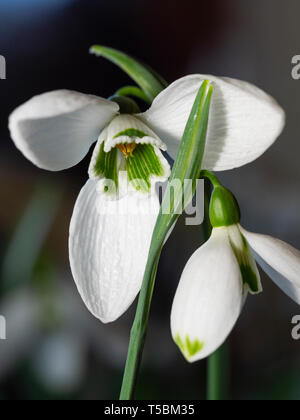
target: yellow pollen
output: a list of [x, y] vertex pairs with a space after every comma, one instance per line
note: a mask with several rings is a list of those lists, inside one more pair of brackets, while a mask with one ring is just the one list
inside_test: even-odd
[[128, 157], [129, 154], [131, 158], [132, 156], [132, 154], [136, 147], [136, 143], [132, 142], [134, 143], [127, 143], [129, 144], [123, 143], [125, 144], [118, 144], [116, 147], [126, 156], [124, 157]]

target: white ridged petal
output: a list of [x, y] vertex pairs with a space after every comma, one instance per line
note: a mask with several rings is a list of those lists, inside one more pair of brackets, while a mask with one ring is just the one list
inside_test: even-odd
[[243, 233], [252, 248], [255, 252], [257, 261], [272, 280], [291, 298], [297, 303], [300, 304], [300, 251], [288, 244], [278, 239], [269, 236], [249, 232], [243, 229]]
[[[239, 316], [244, 302], [242, 278], [238, 263], [228, 239], [226, 228], [218, 228], [214, 230], [209, 241], [196, 251], [188, 262], [184, 270], [174, 299], [171, 315], [171, 329], [173, 338], [178, 345], [179, 341], [186, 344], [187, 336], [196, 354], [188, 353], [187, 348], [181, 349], [188, 362], [193, 362], [205, 358], [217, 349], [229, 335]], [[197, 351], [197, 343], [201, 351]]]
[[126, 311], [133, 301], [140, 290], [146, 263], [153, 230], [159, 209], [159, 201], [157, 196], [129, 195], [120, 200], [108, 201], [97, 190], [98, 182], [94, 180], [89, 180], [82, 190], [77, 200], [72, 218], [70, 229], [69, 248], [72, 273], [81, 296], [89, 310], [98, 318], [105, 323], [114, 321]]
[[145, 123], [149, 125], [162, 140], [167, 144], [168, 152], [173, 159], [175, 159], [180, 141], [196, 95], [203, 81], [207, 78], [213, 82], [214, 89], [211, 106], [207, 138], [207, 144], [204, 157], [203, 168], [211, 170], [226, 170], [241, 166], [254, 160], [266, 151], [281, 133], [285, 122], [285, 115], [283, 111], [274, 99], [256, 87], [245, 82], [227, 78], [220, 78], [209, 75], [191, 75], [178, 80], [171, 85], [156, 97], [150, 109], [139, 116]]
[[[109, 152], [112, 148], [119, 144], [124, 143], [130, 143], [134, 142], [137, 144], [150, 144], [154, 145], [163, 150], [166, 150], [166, 146], [149, 127], [133, 115], [123, 114], [114, 118], [111, 122], [107, 128], [105, 144], [104, 148], [105, 152]], [[120, 133], [124, 133], [128, 130], [132, 130], [133, 129], [145, 134], [143, 137], [133, 136], [129, 136], [125, 134], [119, 135]], [[103, 141], [103, 135], [101, 134], [98, 140]]]
[[12, 138], [24, 156], [40, 168], [55, 171], [66, 169], [75, 165], [81, 161], [87, 153], [92, 143], [96, 141], [102, 129], [117, 113], [119, 108], [116, 103], [94, 96], [66, 90], [60, 90], [42, 94], [34, 97], [16, 109], [9, 117], [9, 127]]

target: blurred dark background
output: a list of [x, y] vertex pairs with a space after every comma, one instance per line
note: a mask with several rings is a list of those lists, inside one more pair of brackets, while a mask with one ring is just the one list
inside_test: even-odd
[[[7, 317], [7, 341], [0, 341], [0, 399], [107, 399], [118, 398], [134, 307], [116, 323], [104, 326], [90, 315], [79, 298], [69, 268], [67, 247], [69, 222], [76, 197], [87, 178], [88, 156], [78, 167], [59, 173], [50, 173], [37, 169], [21, 155], [10, 139], [7, 127], [7, 117], [15, 107], [36, 94], [55, 89], [66, 88], [107, 97], [130, 80], [120, 71], [107, 61], [88, 55], [89, 46], [97, 43], [121, 49], [148, 63], [170, 82], [186, 74], [205, 73], [235, 77], [255, 83], [274, 96], [287, 112], [287, 127], [278, 142], [259, 160], [245, 167], [221, 175], [223, 182], [237, 194], [242, 209], [243, 225], [248, 229], [277, 236], [300, 248], [300, 208], [299, 127], [300, 83], [291, 78], [291, 57], [300, 53], [299, 1], [265, 0], [239, 1], [161, 0], [0, 0], [0, 54], [7, 59], [7, 80], [0, 80], [0, 181], [1, 189], [0, 234], [1, 276], [0, 314]], [[263, 275], [264, 294], [249, 298], [241, 318], [230, 339], [232, 368], [231, 395], [233, 399], [300, 399], [300, 343], [291, 339], [291, 318], [300, 313], [300, 308], [290, 300]], [[189, 365], [184, 361], [171, 339], [169, 327], [169, 314], [176, 286], [186, 261], [201, 242], [200, 227], [185, 227], [182, 220], [164, 249], [160, 265], [141, 375], [138, 384], [137, 399], [204, 399], [206, 362]]]

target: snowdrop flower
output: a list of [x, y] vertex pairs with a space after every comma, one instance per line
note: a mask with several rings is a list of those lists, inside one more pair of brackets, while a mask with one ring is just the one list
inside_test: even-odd
[[171, 315], [171, 329], [173, 338], [188, 362], [193, 362], [203, 359], [219, 348], [229, 335], [241, 312], [248, 293], [256, 294], [262, 291], [259, 273], [256, 264], [255, 259], [275, 283], [290, 297], [300, 304], [300, 251], [281, 241], [268, 236], [248, 232], [240, 226], [240, 214], [237, 202], [231, 193], [214, 179], [215, 187], [212, 195], [210, 207], [210, 218], [213, 229], [210, 239], [194, 253], [188, 262], [183, 272], [173, 303]]
[[284, 126], [284, 112], [272, 98], [257, 88], [245, 82], [202, 75], [194, 75], [179, 79], [159, 94], [146, 112], [140, 113], [132, 101], [124, 107], [124, 99], [107, 100], [94, 96], [66, 90], [55, 91], [36, 96], [15, 110], [10, 116], [9, 125], [12, 139], [24, 155], [38, 167], [53, 171], [63, 170], [72, 167], [82, 160], [93, 143], [98, 139], [91, 161], [88, 181], [79, 195], [71, 222], [69, 242], [71, 269], [79, 291], [89, 310], [104, 323], [114, 321], [130, 306], [140, 289], [154, 225], [159, 209], [159, 202], [153, 188], [156, 182], [167, 180], [171, 169], [161, 151], [166, 151], [174, 159], [197, 92], [205, 79], [210, 79], [214, 85], [204, 162], [204, 168], [214, 170], [226, 170], [243, 165], [257, 158], [276, 140]]

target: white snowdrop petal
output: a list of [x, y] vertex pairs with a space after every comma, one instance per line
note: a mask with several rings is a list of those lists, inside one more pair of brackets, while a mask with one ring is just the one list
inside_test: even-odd
[[242, 231], [250, 245], [255, 252], [257, 261], [268, 275], [288, 296], [299, 304], [300, 304], [300, 251], [288, 244], [278, 239], [266, 235], [251, 233], [243, 229]]
[[72, 218], [70, 229], [69, 248], [71, 267], [76, 284], [83, 300], [90, 311], [104, 323], [111, 322], [117, 319], [127, 310], [140, 290], [154, 226], [159, 210], [159, 201], [157, 196], [128, 195], [122, 199], [114, 201], [106, 200], [97, 190], [98, 181], [89, 180], [82, 190], [77, 200]]
[[21, 152], [31, 161], [40, 168], [55, 171], [66, 169], [75, 165], [82, 160], [87, 153], [92, 143], [96, 141], [102, 129], [118, 112], [119, 107], [116, 103], [94, 96], [66, 90], [60, 90], [42, 94], [34, 97], [16, 109], [9, 117], [9, 127], [12, 139]]
[[193, 362], [205, 358], [215, 351], [227, 338], [238, 319], [244, 303], [243, 286], [241, 274], [238, 263], [228, 239], [226, 228], [218, 228], [213, 230], [212, 235], [208, 242], [198, 249], [189, 260], [183, 272], [173, 303], [171, 315], [171, 329], [173, 338], [188, 361]]
[[145, 123], [149, 125], [166, 144], [169, 155], [175, 159], [180, 141], [198, 90], [205, 79], [213, 81], [214, 90], [212, 98], [207, 137], [207, 143], [203, 163], [203, 168], [211, 170], [226, 170], [241, 166], [255, 160], [267, 150], [281, 133], [285, 123], [285, 113], [273, 98], [258, 88], [246, 82], [227, 78], [221, 78], [209, 75], [191, 75], [178, 80], [157, 96], [149, 110], [139, 116]]

